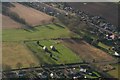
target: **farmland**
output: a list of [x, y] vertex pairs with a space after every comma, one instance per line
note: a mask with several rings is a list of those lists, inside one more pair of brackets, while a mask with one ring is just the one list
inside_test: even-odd
[[[86, 4], [88, 5], [84, 5], [83, 3], [68, 3], [69, 5], [76, 9], [82, 10], [83, 11], [89, 14], [94, 15], [99, 15], [103, 17], [108, 21], [117, 26], [118, 24], [117, 17], [118, 19], [118, 7], [115, 3], [111, 3], [107, 2], [109, 3], [104, 2], [106, 3], [102, 2], [101, 3], [99, 2], [100, 3], [96, 2], [95, 3], [93, 2], [89, 3]], [[112, 12], [109, 12], [110, 11]]]
[[[56, 48], [58, 49], [60, 53], [55, 52], [51, 52], [54, 54], [55, 58], [55, 59], [59, 57], [60, 59], [57, 61], [53, 59], [50, 58], [49, 55], [46, 54], [39, 45], [36, 44], [37, 39], [38, 40], [47, 39], [39, 42], [43, 45], [46, 45], [48, 47], [58, 41], [52, 41], [48, 39], [55, 38], [68, 38], [72, 36], [79, 36], [74, 33], [70, 32], [65, 26], [61, 26], [53, 24], [47, 24], [49, 25], [45, 25], [39, 26], [34, 28], [34, 30], [29, 30], [27, 31], [23, 29], [3, 29], [3, 57], [5, 57], [3, 61], [3, 64], [9, 65], [12, 68], [17, 68], [15, 67], [17, 63], [21, 62], [22, 65], [23, 63], [23, 67], [29, 67], [29, 64], [33, 63], [37, 66], [39, 64], [46, 64], [44, 63], [55, 64], [68, 63], [81, 62], [82, 60], [75, 54], [71, 50], [67, 48], [61, 43], [57, 45], [56, 43]], [[12, 60], [16, 60], [15, 61], [12, 65], [11, 62]], [[31, 61], [27, 62], [30, 57]], [[21, 59], [25, 61], [22, 62], [20, 61]], [[19, 57], [22, 57], [20, 60]], [[24, 56], [26, 55], [27, 57]], [[37, 62], [35, 63], [33, 62]], [[34, 60], [35, 59], [37, 60]]]
[[23, 43], [19, 42], [3, 42], [2, 45], [2, 50], [3, 52], [2, 57], [3, 69], [7, 69], [3, 67], [7, 66], [10, 67], [13, 69], [19, 68], [17, 66], [18, 63], [21, 63], [22, 64], [22, 68], [26, 67], [30, 67], [30, 64], [33, 64], [37, 66], [38, 64], [39, 66], [39, 62], [38, 61], [34, 56], [31, 51], [29, 51], [25, 45]]
[[21, 29], [16, 29], [18, 30], [14, 29], [3, 29], [3, 41], [17, 41], [32, 40], [47, 39], [53, 38], [68, 37], [72, 36], [76, 36], [77, 35], [71, 32], [65, 27], [64, 28], [59, 26], [57, 26], [53, 24], [49, 24], [47, 25], [39, 26], [34, 28], [34, 30], [28, 30], [28, 31]]
[[[43, 63], [56, 64], [60, 64], [71, 63], [82, 62], [82, 60], [80, 60], [80, 59], [76, 54], [66, 47], [60, 42], [55, 40], [43, 40], [39, 41], [39, 45], [36, 43], [38, 42], [35, 41], [30, 42], [32, 41], [25, 42], [25, 43], [28, 47], [33, 53], [33, 54], [37, 56], [39, 60], [43, 65]], [[47, 53], [47, 52], [44, 51], [41, 46], [39, 46], [40, 45], [44, 46], [48, 46], [47, 47], [49, 51], [50, 53]], [[52, 45], [54, 45], [57, 50], [58, 51], [54, 51], [50, 49], [51, 44]], [[49, 54], [51, 53], [53, 55], [51, 58]]]
[[10, 10], [16, 13], [22, 18], [29, 24], [32, 26], [35, 26], [45, 23], [43, 24], [48, 23], [52, 22], [53, 17], [46, 14], [42, 12], [36, 10], [32, 8], [24, 6], [18, 3], [11, 3], [16, 7], [10, 7]]
[[[5, 11], [8, 7], [12, 12], [6, 12], [3, 10], [5, 15], [2, 15], [4, 20], [5, 20], [6, 18], [6, 22], [4, 21], [2, 27], [3, 25], [2, 40], [3, 44], [2, 48], [3, 54], [3, 70], [17, 69], [14, 71], [15, 70], [8, 71], [9, 74], [9, 72], [13, 73], [18, 76], [21, 77], [21, 73], [19, 72], [24, 72], [26, 73], [22, 73], [22, 77], [32, 77], [27, 74], [29, 72], [36, 78], [50, 77], [52, 78], [56, 77], [58, 78], [61, 74], [57, 75], [55, 71], [56, 76], [52, 70], [53, 70], [58, 67], [59, 68], [64, 69], [62, 74], [64, 74], [66, 74], [61, 76], [65, 76], [69, 78], [97, 78], [102, 76], [107, 77], [112, 77], [109, 75], [111, 75], [115, 77], [117, 76], [111, 74], [119, 74], [115, 71], [119, 69], [114, 65], [111, 65], [118, 63], [117, 59], [114, 59], [116, 58], [110, 55], [114, 54], [109, 49], [113, 46], [110, 46], [101, 42], [104, 40], [108, 40], [106, 36], [108, 34], [112, 32], [111, 30], [114, 26], [111, 24], [105, 22], [106, 26], [110, 26], [110, 30], [106, 30], [107, 28], [104, 29], [98, 28], [99, 24], [96, 23], [100, 19], [104, 19], [100, 16], [90, 16], [90, 15], [80, 11], [81, 12], [75, 10], [68, 6], [68, 8], [64, 3], [63, 6], [64, 5], [63, 9], [57, 8], [56, 10], [54, 4], [40, 3], [7, 3], [3, 5], [5, 5], [4, 8], [6, 5]], [[6, 71], [2, 71], [5, 72], [5, 76], [13, 76], [13, 74], [7, 75], [7, 71]], [[42, 68], [45, 70], [43, 72], [39, 69]], [[61, 11], [62, 9], [64, 12], [63, 14]], [[112, 54], [107, 54], [109, 53], [109, 50]], [[78, 71], [76, 71], [76, 66], [78, 69]], [[72, 12], [75, 15], [71, 15]], [[101, 38], [100, 34], [101, 35], [104, 34]], [[68, 70], [67, 67], [71, 67]], [[107, 74], [103, 72], [107, 72], [109, 74]], [[56, 4], [56, 5], [60, 5], [62, 4]], [[109, 21], [110, 16], [108, 16]], [[96, 4], [99, 5], [103, 5], [101, 4]], [[10, 5], [6, 6], [8, 4]], [[67, 12], [68, 9], [68, 14]], [[20, 25], [23, 24], [22, 26]], [[101, 33], [98, 32], [100, 31]], [[114, 41], [115, 37], [113, 40]]]
[[4, 29], [8, 28], [6, 29], [13, 28], [21, 28], [22, 25], [19, 23], [18, 23], [7, 16], [5, 16], [1, 14], [0, 14], [2, 17], [3, 22], [2, 23], [2, 28]]
[[81, 40], [76, 40], [72, 39], [74, 40], [70, 39], [72, 40], [63, 40], [63, 43], [67, 46], [72, 50], [76, 52], [80, 57], [86, 61], [91, 62], [94, 60], [96, 61], [94, 62], [102, 62], [107, 61], [110, 62], [108, 61], [114, 62], [115, 60], [115, 59], [111, 57], [111, 56], [104, 52], [96, 48], [85, 42]]

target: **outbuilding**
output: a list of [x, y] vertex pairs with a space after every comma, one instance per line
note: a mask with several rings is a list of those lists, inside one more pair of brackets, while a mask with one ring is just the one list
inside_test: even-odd
[[46, 46], [45, 47], [44, 45], [43, 50], [47, 51], [48, 50]]
[[52, 44], [50, 47], [51, 50], [56, 50], [54, 46]]

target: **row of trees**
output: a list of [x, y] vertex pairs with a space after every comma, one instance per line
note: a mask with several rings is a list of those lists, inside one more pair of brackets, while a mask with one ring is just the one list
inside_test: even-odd
[[9, 9], [10, 8], [4, 5], [2, 7], [2, 14], [8, 16], [12, 19], [22, 24], [26, 24], [25, 25], [27, 24], [25, 20], [22, 18], [20, 18], [20, 17], [17, 13], [13, 12]]
[[[21, 18], [18, 14], [10, 10], [10, 7], [16, 7], [14, 5], [10, 3], [6, 3], [5, 5], [5, 2], [2, 6], [2, 14], [8, 16], [15, 21], [22, 24], [23, 25], [25, 26], [22, 26], [22, 28], [28, 31], [30, 30], [28, 29], [33, 30], [34, 30], [33, 27], [26, 22], [25, 19]], [[7, 6], [7, 4], [8, 4], [8, 5]]]

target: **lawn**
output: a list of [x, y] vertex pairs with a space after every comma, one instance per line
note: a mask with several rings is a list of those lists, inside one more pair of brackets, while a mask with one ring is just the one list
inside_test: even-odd
[[48, 24], [48, 25], [39, 26], [34, 28], [34, 30], [30, 30], [18, 29], [3, 29], [3, 34], [2, 35], [3, 41], [17, 41], [32, 40], [47, 39], [53, 38], [68, 37], [74, 36], [77, 35], [69, 31], [66, 27], [62, 27], [59, 25], [52, 24]]
[[[41, 46], [38, 45], [36, 41], [25, 42], [25, 43], [28, 47], [39, 60], [41, 63], [42, 64], [46, 64], [44, 63], [51, 64], [59, 64], [70, 63], [74, 63], [81, 62], [83, 61], [79, 58], [81, 57], [79, 57], [69, 49], [63, 45], [60, 41], [54, 40], [43, 40], [39, 41], [39, 44], [43, 46], [47, 46], [48, 49], [52, 54], [54, 56], [50, 57], [50, 54], [44, 51]], [[57, 50], [58, 51], [54, 51], [50, 49], [51, 44], [52, 45], [54, 45]]]
[[17, 65], [19, 63], [23, 66], [20, 66], [24, 68], [25, 67], [30, 67], [31, 64], [34, 64], [35, 66], [39, 65], [39, 61], [35, 58], [31, 51], [28, 50], [28, 49], [23, 43], [19, 42], [3, 42], [2, 45], [2, 58], [3, 70], [7, 69], [8, 67], [13, 69], [18, 68]]

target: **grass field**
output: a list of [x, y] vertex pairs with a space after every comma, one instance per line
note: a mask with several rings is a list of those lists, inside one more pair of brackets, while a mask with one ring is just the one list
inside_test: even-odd
[[120, 68], [119, 70], [120, 66], [120, 64], [116, 64], [112, 66], [115, 67], [115, 70], [108, 71], [107, 73], [109, 74], [115, 78], [119, 78], [120, 80], [120, 74], [119, 76], [120, 72]]
[[[54, 64], [68, 63], [81, 62], [80, 58], [69, 49], [65, 47], [65, 46], [61, 44], [57, 44], [55, 45], [57, 49], [58, 49], [60, 53], [55, 52], [51, 51], [53, 55], [53, 58], [50, 58], [49, 54], [47, 54], [37, 45], [35, 41], [30, 41], [33, 40], [49, 39], [54, 38], [62, 38], [66, 37], [77, 36], [77, 35], [71, 32], [65, 27], [60, 25], [53, 24], [49, 24], [47, 25], [39, 26], [34, 28], [34, 30], [27, 30], [29, 31], [22, 29], [3, 29], [3, 35], [2, 33], [3, 41], [3, 65], [6, 65], [11, 67], [12, 68], [16, 68], [17, 63], [21, 63], [23, 66], [21, 67], [29, 67], [30, 65], [30, 64], [34, 63], [36, 67], [39, 64], [43, 64], [47, 63]], [[49, 46], [56, 42], [49, 40], [44, 40], [39, 42], [43, 45]], [[24, 44], [23, 42], [27, 40], [27, 41], [29, 41]], [[56, 60], [57, 59], [59, 60]], [[13, 61], [15, 62], [12, 62]]]
[[3, 29], [3, 35], [2, 33], [3, 39], [3, 41], [17, 41], [32, 40], [47, 39], [53, 38], [68, 37], [72, 36], [73, 34], [75, 37], [75, 34], [74, 34], [67, 29], [68, 28], [63, 28], [63, 27], [52, 24], [48, 24], [50, 25], [38, 26], [37, 28], [36, 26], [34, 30], [30, 30], [28, 31], [21, 29]]
[[[45, 64], [45, 63], [50, 64], [59, 64], [70, 63], [74, 63], [81, 62], [83, 61], [79, 58], [81, 57], [79, 57], [69, 49], [66, 47], [60, 42], [55, 40], [56, 41], [50, 40], [43, 40], [39, 41], [41, 43], [39, 44], [43, 46], [47, 46], [47, 47], [52, 54], [54, 56], [50, 57], [49, 53], [45, 52], [42, 48], [42, 47], [37, 44], [36, 41], [31, 42], [27, 42], [25, 43], [28, 47], [33, 53], [35, 55], [37, 55], [35, 56], [39, 59], [40, 63]], [[52, 51], [49, 47], [52, 45], [54, 45], [58, 52], [54, 51]]]
[[31, 51], [29, 51], [25, 45], [23, 43], [19, 42], [3, 42], [2, 45], [2, 52], [3, 50], [2, 54], [3, 52], [2, 56], [2, 60], [3, 68], [4, 70], [6, 65], [7, 66], [16, 69], [14, 68], [18, 68], [17, 65], [19, 63], [23, 64], [22, 65], [22, 67], [30, 67], [30, 64], [33, 64], [37, 66], [39, 63], [38, 61], [34, 56]]

